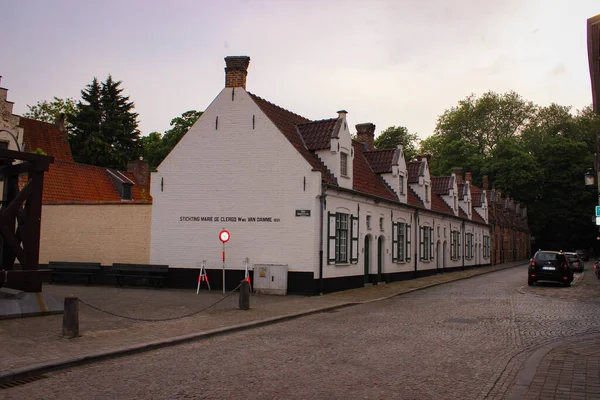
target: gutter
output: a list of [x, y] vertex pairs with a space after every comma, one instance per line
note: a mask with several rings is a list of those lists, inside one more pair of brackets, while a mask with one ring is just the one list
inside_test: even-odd
[[319, 251], [319, 294], [323, 296], [323, 237], [324, 221], [323, 223], [326, 196], [325, 191], [325, 187], [326, 186], [322, 185], [322, 191], [320, 196], [320, 228]]

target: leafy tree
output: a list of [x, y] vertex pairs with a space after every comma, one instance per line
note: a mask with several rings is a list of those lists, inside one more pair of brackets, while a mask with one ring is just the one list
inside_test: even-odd
[[72, 128], [71, 121], [76, 111], [76, 103], [74, 99], [70, 98], [62, 99], [63, 98], [54, 97], [52, 101], [39, 101], [33, 106], [28, 105], [28, 111], [23, 114], [23, 116], [29, 118], [53, 124], [57, 122], [60, 117], [64, 117], [65, 121], [65, 127], [69, 132]]
[[374, 147], [377, 149], [385, 149], [394, 148], [402, 144], [405, 158], [408, 161], [415, 159], [417, 152], [418, 135], [409, 133], [407, 128], [403, 126], [391, 126], [384, 130], [374, 141]]
[[190, 110], [185, 112], [179, 117], [172, 119], [170, 124], [171, 128], [165, 132], [162, 136], [157, 132], [153, 132], [146, 137], [142, 137], [142, 145], [144, 158], [148, 161], [151, 169], [155, 171], [158, 166], [166, 157], [203, 113], [202, 111]]
[[105, 82], [100, 84], [96, 78], [81, 91], [82, 101], [77, 104], [76, 112], [72, 120], [73, 130], [69, 138], [73, 155], [76, 161], [88, 164], [122, 169], [126, 167], [127, 161], [137, 158], [140, 153], [139, 131], [137, 127], [137, 118], [138, 114], [133, 112], [134, 103], [129, 101], [129, 97], [122, 94], [121, 81], [116, 81], [109, 75]]

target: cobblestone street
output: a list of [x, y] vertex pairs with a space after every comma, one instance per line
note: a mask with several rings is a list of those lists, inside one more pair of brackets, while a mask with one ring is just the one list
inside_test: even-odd
[[[582, 342], [572, 341], [579, 335], [600, 333], [599, 283], [590, 270], [578, 275], [571, 288], [565, 288], [551, 284], [543, 284], [530, 288], [526, 286], [526, 267], [522, 266], [426, 289], [385, 300], [351, 307], [192, 343], [47, 374], [44, 379], [0, 392], [6, 399], [263, 399], [270, 398], [293, 399], [320, 398], [343, 399], [503, 399], [509, 396], [522, 367], [536, 349], [568, 339], [570, 346], [556, 347], [543, 358], [539, 370], [563, 368], [560, 362], [566, 352], [585, 352], [598, 343], [591, 339]], [[527, 393], [527, 399], [556, 393], [565, 383], [550, 389], [551, 382], [536, 374]], [[579, 379], [574, 386], [582, 395], [547, 398], [600, 398], [600, 390], [595, 382], [582, 386]], [[596, 373], [598, 365], [578, 365], [568, 382], [572, 383], [581, 369], [590, 369], [586, 376]]]

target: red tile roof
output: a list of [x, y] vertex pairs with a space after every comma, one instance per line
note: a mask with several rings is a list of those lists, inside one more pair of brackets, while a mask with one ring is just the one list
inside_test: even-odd
[[365, 151], [364, 154], [371, 167], [375, 173], [387, 173], [392, 172], [392, 166], [394, 155], [396, 149], [384, 149], [380, 150]]
[[420, 161], [413, 161], [408, 163], [407, 162], [408, 179], [408, 183], [416, 183], [418, 182], [419, 174], [421, 163]]
[[468, 217], [466, 213], [459, 207], [459, 211], [458, 215], [459, 217], [464, 219], [468, 219]]
[[464, 193], [465, 183], [460, 183], [456, 186], [458, 186], [458, 198], [461, 200], [463, 200], [464, 196]]
[[379, 176], [374, 173], [364, 155], [364, 147], [361, 143], [353, 142], [354, 153], [353, 170], [353, 186], [354, 190], [394, 201], [398, 201], [397, 197], [388, 189]]
[[417, 207], [424, 208], [424, 204], [418, 196], [410, 186], [408, 186], [407, 197], [407, 203], [410, 205]]
[[[148, 191], [135, 184], [132, 187], [132, 200], [122, 200], [105, 167], [104, 168], [56, 159], [44, 176], [43, 204], [73, 204], [124, 203], [152, 203], [152, 199]], [[128, 178], [135, 182], [135, 179], [131, 173], [122, 173]]]
[[48, 155], [54, 156], [58, 160], [73, 161], [72, 155], [66, 132], [59, 129], [56, 125], [27, 118], [21, 116], [19, 126], [24, 129], [24, 152], [35, 152], [38, 148]]
[[454, 216], [454, 212], [441, 197], [435, 193], [431, 193], [431, 210]]
[[331, 139], [336, 128], [337, 122], [343, 120], [336, 118], [316, 121], [298, 125], [297, 126], [299, 132], [302, 137], [307, 148], [312, 151], [316, 150], [327, 149], [330, 147]]
[[300, 134], [297, 129], [297, 125], [305, 124], [311, 122], [306, 118], [297, 115], [253, 94], [248, 92], [250, 96], [260, 108], [297, 150], [310, 164], [313, 168], [322, 172], [323, 180], [328, 183], [337, 184], [335, 177], [330, 172], [319, 158], [308, 150]]
[[479, 191], [477, 191], [471, 193], [473, 205], [475, 207], [481, 207], [482, 203], [482, 197], [483, 193]]
[[477, 211], [473, 210], [472, 215], [472, 220], [476, 222], [483, 223], [485, 224], [485, 220], [479, 215]]
[[452, 176], [445, 176], [443, 177], [431, 177], [431, 188], [433, 193], [440, 195], [449, 195], [449, 189], [452, 183]]

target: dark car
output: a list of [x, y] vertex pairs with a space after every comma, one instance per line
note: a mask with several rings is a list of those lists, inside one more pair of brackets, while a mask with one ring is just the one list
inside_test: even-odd
[[570, 286], [573, 280], [573, 273], [569, 262], [563, 252], [559, 251], [544, 251], [540, 250], [532, 257], [528, 270], [528, 285], [531, 286], [538, 281], [551, 281], [560, 282], [568, 286]]
[[588, 252], [584, 249], [577, 249], [575, 251], [580, 258], [584, 261], [589, 261], [589, 259]]
[[566, 252], [564, 253], [568, 261], [570, 262], [572, 271], [575, 272], [583, 272], [584, 268], [584, 263], [578, 255], [577, 253], [573, 252]]

